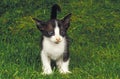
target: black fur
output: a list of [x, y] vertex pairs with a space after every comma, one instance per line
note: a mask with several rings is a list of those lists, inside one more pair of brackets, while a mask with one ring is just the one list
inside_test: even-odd
[[57, 17], [57, 11], [59, 11], [60, 13], [61, 9], [60, 6], [56, 4], [55, 3], [52, 7], [51, 14], [51, 19], [56, 19]]
[[66, 36], [66, 42], [67, 40], [66, 44], [67, 42], [66, 46], [65, 50], [66, 49], [63, 55], [63, 61], [65, 62], [69, 59], [70, 55], [69, 50], [69, 39], [67, 35]]

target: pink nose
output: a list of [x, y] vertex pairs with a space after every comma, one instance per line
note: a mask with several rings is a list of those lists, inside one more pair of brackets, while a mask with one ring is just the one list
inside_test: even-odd
[[59, 42], [60, 42], [60, 38], [56, 38], [56, 41]]

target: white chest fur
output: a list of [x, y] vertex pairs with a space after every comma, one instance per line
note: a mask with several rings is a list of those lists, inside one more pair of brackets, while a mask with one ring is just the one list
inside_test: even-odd
[[42, 52], [43, 50], [45, 54], [49, 57], [54, 60], [56, 60], [62, 56], [65, 50], [66, 43], [66, 39], [64, 37], [63, 40], [58, 44], [57, 44], [49, 40], [49, 38], [44, 38], [43, 43], [43, 47]]

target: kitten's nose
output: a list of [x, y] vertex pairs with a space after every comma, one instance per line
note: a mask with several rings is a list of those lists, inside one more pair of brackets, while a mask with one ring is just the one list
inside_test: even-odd
[[60, 37], [59, 37], [55, 39], [57, 40], [55, 41], [60, 41]]
[[56, 43], [59, 43], [61, 41], [60, 37], [57, 37], [56, 39]]

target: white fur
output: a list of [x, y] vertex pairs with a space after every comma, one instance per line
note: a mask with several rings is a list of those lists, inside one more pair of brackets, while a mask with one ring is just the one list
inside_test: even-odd
[[[59, 33], [59, 31], [60, 31], [56, 20], [56, 26], [54, 32], [55, 30], [55, 35], [50, 38], [44, 36], [43, 39], [43, 43], [42, 41], [43, 48], [41, 52], [41, 58], [43, 66], [43, 74], [51, 74], [52, 72], [51, 66], [50, 65], [50, 61], [51, 59], [56, 61], [59, 69], [60, 73], [68, 73], [69, 71], [68, 72], [69, 59], [67, 62], [63, 62], [63, 54], [65, 50], [66, 42], [66, 38], [62, 37]], [[54, 43], [56, 42], [56, 38], [60, 38], [60, 42], [58, 44]]]
[[57, 39], [60, 39], [60, 43], [61, 42], [63, 38], [62, 37], [60, 34], [60, 29], [59, 29], [57, 21], [55, 21], [56, 26], [54, 31], [55, 33], [56, 34], [49, 39], [53, 42], [57, 42], [56, 38]]
[[44, 36], [43, 45], [43, 50], [42, 50], [44, 53], [45, 54], [51, 59], [56, 60], [61, 56], [62, 56], [62, 55], [64, 52], [65, 47], [63, 47], [67, 45], [65, 45], [66, 43], [65, 44], [66, 41], [64, 37], [63, 40], [58, 44], [55, 43], [50, 41], [49, 38], [45, 37]]
[[58, 68], [59, 68], [59, 72], [63, 74], [70, 73], [71, 73], [69, 70], [69, 66], [68, 68], [69, 64], [69, 60], [68, 60], [65, 62], [63, 62], [63, 59], [59, 59], [56, 64], [57, 64]]

